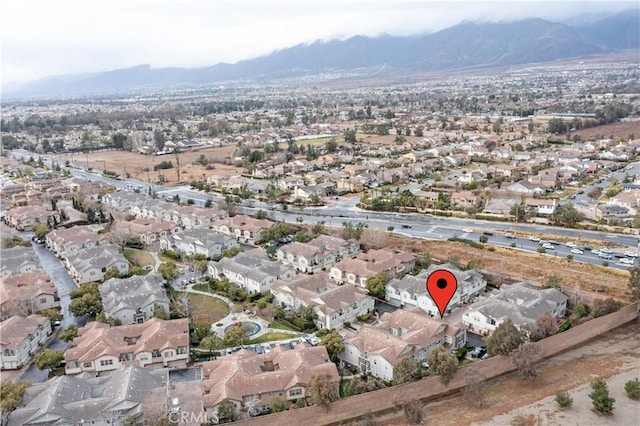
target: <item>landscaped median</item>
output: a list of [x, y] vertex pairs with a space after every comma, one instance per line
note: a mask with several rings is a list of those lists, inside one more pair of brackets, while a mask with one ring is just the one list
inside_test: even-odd
[[[418, 400], [423, 403], [433, 401], [457, 393], [466, 386], [466, 370], [477, 372], [489, 380], [517, 370], [514, 365], [507, 357], [495, 356], [486, 360], [474, 363], [461, 369], [446, 387], [438, 376], [430, 376], [420, 380], [354, 396], [333, 402], [327, 409], [321, 406], [312, 406], [246, 420], [242, 424], [254, 424], [264, 426], [278, 426], [284, 424], [310, 424], [337, 425], [362, 419], [366, 413], [378, 416], [402, 409], [403, 404]], [[554, 356], [620, 326], [638, 318], [638, 303], [624, 307], [615, 313], [600, 317], [535, 343], [541, 350], [540, 354], [543, 359]]]

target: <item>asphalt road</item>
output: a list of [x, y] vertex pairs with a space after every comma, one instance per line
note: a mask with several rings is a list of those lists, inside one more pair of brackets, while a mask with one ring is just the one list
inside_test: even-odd
[[[546, 234], [572, 239], [590, 239], [623, 246], [625, 251], [630, 249], [637, 252], [640, 247], [638, 236], [572, 229], [544, 225], [497, 222], [426, 215], [366, 211], [356, 208], [357, 198], [339, 198], [333, 206], [309, 207], [302, 210], [293, 207], [287, 211], [269, 210], [267, 203], [256, 201], [250, 202], [254, 207], [238, 206], [237, 210], [242, 213], [253, 214], [260, 209], [267, 210], [275, 220], [291, 223], [303, 223], [312, 224], [322, 220], [329, 226], [341, 226], [345, 221], [363, 222], [371, 228], [386, 230], [390, 227], [394, 228], [393, 232], [409, 236], [437, 240], [445, 240], [452, 237], [468, 238], [477, 241], [482, 232], [495, 233], [488, 238], [490, 244], [511, 248], [513, 242], [516, 250], [537, 252], [538, 245], [522, 238], [513, 240], [505, 238], [495, 231], [508, 233], [518, 231], [531, 236]], [[147, 192], [149, 188], [167, 200], [177, 194], [183, 202], [190, 199], [197, 205], [202, 206], [209, 199], [215, 202], [223, 200], [223, 196], [211, 193], [207, 194], [193, 190], [189, 187], [178, 187], [170, 188], [134, 180], [118, 180], [103, 176], [96, 172], [91, 173], [81, 170], [68, 168], [74, 176], [110, 184], [120, 189], [141, 188], [141, 192]], [[600, 265], [604, 261], [586, 250], [582, 255], [570, 253], [571, 247], [555, 245], [554, 250], [547, 250], [546, 255], [564, 257], [571, 254], [575, 260]], [[640, 162], [631, 164], [629, 171], [625, 168], [612, 173], [611, 177], [622, 180], [626, 174], [640, 174]], [[594, 183], [584, 188], [579, 201], [588, 202], [586, 195], [593, 185], [609, 186], [607, 176], [602, 183]], [[628, 269], [630, 265], [621, 265], [615, 258], [607, 261], [612, 268]], [[38, 157], [34, 153], [12, 151], [15, 157], [21, 158]], [[45, 163], [53, 161], [48, 157], [43, 157]], [[463, 232], [471, 228], [473, 232]], [[569, 203], [575, 200], [564, 200]]]

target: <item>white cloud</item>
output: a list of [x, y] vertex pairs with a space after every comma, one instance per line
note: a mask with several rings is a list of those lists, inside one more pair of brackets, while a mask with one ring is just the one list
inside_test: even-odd
[[504, 2], [389, 0], [142, 0], [4, 0], [2, 6], [2, 82], [25, 81], [52, 75], [101, 71], [144, 64], [155, 66], [205, 66], [223, 62], [232, 62], [269, 53], [273, 50], [320, 39], [345, 38], [355, 35], [377, 35], [383, 33], [403, 35], [436, 31], [464, 20], [498, 21], [518, 19], [535, 16], [550, 19], [564, 19], [579, 13], [600, 13], [635, 6], [636, 2], [528, 1]]

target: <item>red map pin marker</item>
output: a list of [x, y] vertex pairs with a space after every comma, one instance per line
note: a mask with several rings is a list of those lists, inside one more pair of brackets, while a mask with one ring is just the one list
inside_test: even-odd
[[457, 289], [457, 280], [454, 274], [446, 270], [440, 269], [431, 273], [427, 280], [426, 287], [429, 294], [438, 308], [438, 309], [442, 319], [446, 309]]

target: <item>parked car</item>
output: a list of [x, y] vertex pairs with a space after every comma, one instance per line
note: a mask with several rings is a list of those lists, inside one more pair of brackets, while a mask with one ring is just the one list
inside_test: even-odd
[[483, 355], [486, 354], [487, 350], [485, 346], [477, 346], [479, 347], [475, 347], [471, 352], [471, 356], [474, 358], [479, 358]]

